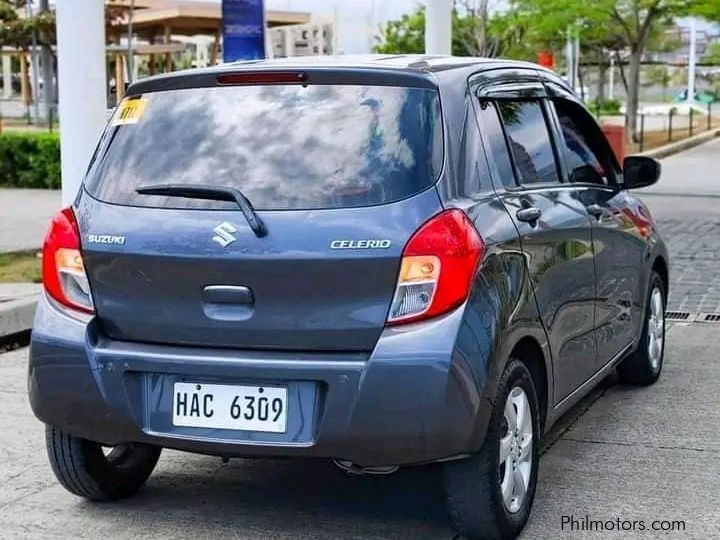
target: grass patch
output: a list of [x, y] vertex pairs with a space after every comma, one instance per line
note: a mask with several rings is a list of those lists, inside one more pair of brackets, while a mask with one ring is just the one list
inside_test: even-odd
[[6, 253], [0, 253], [0, 283], [15, 283], [26, 282], [41, 283], [41, 260], [37, 257], [38, 251], [33, 250], [31, 251], [25, 251]]

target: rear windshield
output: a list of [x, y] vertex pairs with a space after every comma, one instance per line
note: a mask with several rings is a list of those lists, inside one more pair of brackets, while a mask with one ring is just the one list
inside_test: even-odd
[[235, 187], [240, 190], [258, 210], [310, 209], [367, 206], [399, 201], [425, 189], [436, 181], [442, 164], [442, 130], [438, 94], [434, 90], [400, 87], [329, 85], [273, 85], [194, 88], [155, 92], [126, 100], [118, 107], [97, 149], [84, 186], [95, 198], [116, 204], [170, 208], [235, 208], [234, 203], [137, 194], [135, 190], [142, 186], [170, 183]]

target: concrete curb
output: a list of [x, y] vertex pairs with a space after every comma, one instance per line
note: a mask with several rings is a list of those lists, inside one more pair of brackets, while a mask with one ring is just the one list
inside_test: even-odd
[[720, 128], [716, 128], [697, 135], [644, 152], [640, 154], [646, 156], [658, 159], [665, 158], [709, 141], [716, 137], [720, 136]]
[[27, 331], [31, 329], [40, 292], [42, 286], [35, 284], [0, 284], [0, 340], [11, 335]]

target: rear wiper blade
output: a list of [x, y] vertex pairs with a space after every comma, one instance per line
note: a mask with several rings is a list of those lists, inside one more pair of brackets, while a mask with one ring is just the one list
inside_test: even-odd
[[265, 226], [247, 197], [239, 190], [231, 187], [196, 184], [188, 184], [170, 183], [168, 184], [161, 184], [142, 186], [135, 190], [138, 194], [188, 198], [195, 199], [211, 200], [235, 202], [239, 207], [251, 228], [257, 237], [262, 237], [266, 235], [267, 231]]

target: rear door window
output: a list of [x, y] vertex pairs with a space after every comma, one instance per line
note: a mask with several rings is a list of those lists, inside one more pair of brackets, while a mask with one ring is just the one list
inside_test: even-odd
[[136, 102], [118, 108], [98, 147], [85, 182], [86, 189], [97, 199], [116, 204], [170, 208], [236, 208], [234, 203], [137, 194], [137, 187], [167, 183], [232, 187], [241, 190], [258, 210], [311, 209], [368, 206], [403, 200], [433, 185], [439, 175], [443, 158], [443, 140], [439, 99], [436, 91], [417, 88], [343, 85], [273, 85], [208, 87], [155, 92], [132, 98]]
[[540, 101], [503, 101], [497, 101], [500, 113], [505, 129], [509, 149], [513, 159], [520, 183], [524, 185], [530, 184], [559, 182], [559, 177], [556, 159], [547, 124], [544, 110]]
[[484, 100], [478, 103], [477, 112], [478, 122], [482, 133], [486, 156], [494, 177], [500, 181], [505, 187], [514, 188], [518, 186], [505, 139], [497, 105], [494, 101]]

